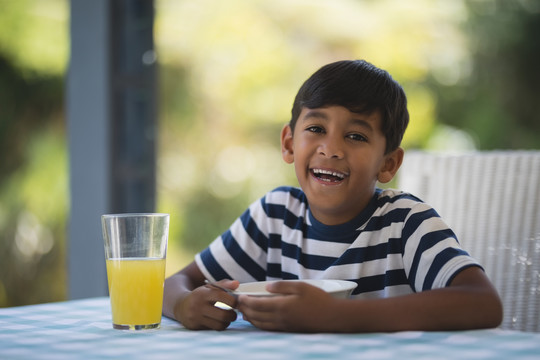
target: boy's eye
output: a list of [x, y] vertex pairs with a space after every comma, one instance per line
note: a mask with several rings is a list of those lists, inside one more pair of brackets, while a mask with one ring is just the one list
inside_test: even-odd
[[360, 134], [354, 133], [352, 134], [348, 134], [347, 137], [348, 138], [355, 141], [367, 142], [367, 138]]
[[309, 126], [309, 127], [305, 129], [309, 132], [316, 133], [323, 133], [324, 131], [324, 129], [322, 127], [318, 126]]

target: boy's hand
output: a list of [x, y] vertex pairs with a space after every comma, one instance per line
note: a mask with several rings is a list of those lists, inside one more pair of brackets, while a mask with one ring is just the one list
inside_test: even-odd
[[[225, 330], [237, 316], [235, 310], [225, 310], [214, 306], [215, 303], [219, 301], [233, 308], [237, 307], [237, 300], [231, 295], [224, 291], [210, 285], [205, 285], [194, 289], [175, 306], [175, 318], [179, 320], [186, 328], [194, 330]], [[232, 290], [236, 289], [239, 285], [238, 281], [228, 280], [222, 280], [217, 282], [220, 286], [228, 288]]]
[[329, 315], [329, 310], [339, 301], [323, 290], [303, 282], [278, 281], [267, 285], [268, 292], [282, 294], [282, 296], [268, 297], [258, 297], [242, 295], [238, 298], [238, 310], [242, 312], [244, 318], [258, 328], [266, 330], [289, 331], [307, 332], [332, 331], [333, 322]]

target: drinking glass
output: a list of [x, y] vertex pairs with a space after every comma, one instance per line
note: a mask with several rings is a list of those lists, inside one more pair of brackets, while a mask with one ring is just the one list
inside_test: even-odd
[[153, 213], [102, 214], [102, 227], [104, 242], [109, 292], [111, 307], [113, 328], [127, 330], [137, 330], [159, 328], [161, 323], [166, 254], [169, 228], [169, 215]]

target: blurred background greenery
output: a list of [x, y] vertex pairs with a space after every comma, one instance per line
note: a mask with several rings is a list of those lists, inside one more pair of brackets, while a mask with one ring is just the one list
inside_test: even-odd
[[[540, 70], [540, 2], [536, 0], [378, 0], [227, 0], [156, 0], [155, 39], [159, 65], [159, 100], [158, 211], [171, 213], [171, 223], [167, 273], [175, 272], [218, 235], [253, 201], [275, 186], [296, 183], [293, 170], [282, 162], [279, 147], [279, 131], [288, 120], [293, 99], [301, 83], [322, 65], [335, 60], [363, 58], [389, 71], [404, 86], [409, 98], [411, 122], [403, 144], [405, 148], [450, 151], [540, 148]], [[66, 124], [64, 113], [65, 76], [69, 60], [69, 0], [0, 0], [0, 307], [63, 300], [67, 297], [66, 251], [69, 186], [68, 182]]]

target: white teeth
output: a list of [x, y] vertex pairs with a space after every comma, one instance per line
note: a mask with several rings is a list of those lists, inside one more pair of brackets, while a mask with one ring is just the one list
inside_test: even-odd
[[345, 177], [345, 174], [322, 169], [313, 169], [313, 172], [316, 174], [325, 174], [334, 176], [339, 178], [342, 179]]

